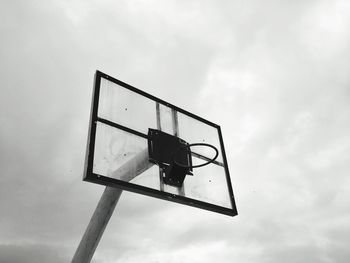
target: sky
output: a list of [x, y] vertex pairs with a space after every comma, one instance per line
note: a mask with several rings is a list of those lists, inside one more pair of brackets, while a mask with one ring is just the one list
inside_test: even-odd
[[265, 1], [250, 0], [246, 1], [146, 1], [59, 1], [0, 1], [0, 115], [1, 119], [0, 142], [0, 263], [38, 262], [59, 263], [71, 260], [100, 197], [105, 187], [82, 181], [94, 72], [98, 70], [221, 125], [239, 216], [231, 217], [124, 191], [93, 258], [93, 263], [144, 263], [279, 262], [348, 262], [350, 237], [350, 168], [350, 52], [350, 2], [345, 0]]

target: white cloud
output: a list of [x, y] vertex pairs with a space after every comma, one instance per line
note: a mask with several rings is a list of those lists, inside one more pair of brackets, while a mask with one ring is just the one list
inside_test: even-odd
[[299, 25], [300, 26], [301, 40], [311, 54], [317, 59], [330, 59], [334, 56], [336, 56], [343, 52], [347, 48], [347, 44], [349, 41], [349, 33], [348, 26], [350, 21], [348, 14], [350, 9], [350, 5], [348, 1], [339, 0], [334, 2], [325, 1], [321, 1], [307, 9]]
[[238, 217], [232, 218], [124, 192], [95, 255], [96, 262], [178, 262], [182, 261], [219, 262], [277, 262], [292, 260], [296, 262], [344, 262], [348, 259], [349, 197], [348, 161], [349, 151], [349, 51], [349, 4], [345, 1], [300, 1], [292, 3], [248, 1], [221, 2], [191, 1], [185, 3], [153, 1], [101, 2], [44, 2], [11, 1], [1, 4], [0, 13], [4, 22], [0, 27], [2, 41], [0, 69], [1, 83], [0, 111], [2, 123], [0, 131], [0, 161], [2, 172], [0, 179], [1, 234], [0, 241], [8, 243], [7, 247], [2, 246], [0, 256], [14, 262], [26, 254], [27, 263], [41, 255], [42, 245], [28, 249], [18, 245], [24, 242], [51, 246], [48, 253], [53, 259], [58, 248], [65, 245], [67, 256], [72, 255], [104, 187], [81, 182], [92, 86], [93, 72], [98, 69], [218, 123], [222, 126], [239, 213]]
[[41, 244], [12, 244], [6, 245], [2, 244], [0, 247], [0, 262], [13, 263], [26, 262], [30, 263], [39, 262], [56, 263], [60, 263], [67, 262], [68, 257], [64, 248], [60, 247], [49, 246]]

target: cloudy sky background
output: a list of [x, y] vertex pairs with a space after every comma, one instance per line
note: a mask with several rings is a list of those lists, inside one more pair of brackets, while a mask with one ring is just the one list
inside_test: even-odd
[[82, 182], [84, 159], [94, 71], [98, 69], [141, 89], [221, 125], [239, 214], [234, 218], [139, 195], [124, 192], [93, 258], [94, 263], [133, 262], [157, 263], [208, 262], [348, 262], [350, 237], [350, 168], [350, 52], [350, 2], [338, 0], [322, 1], [72, 1], [13, 1], [0, 1], [0, 90], [0, 168], [0, 263], [36, 262], [60, 263], [70, 261], [104, 188], [98, 185]]

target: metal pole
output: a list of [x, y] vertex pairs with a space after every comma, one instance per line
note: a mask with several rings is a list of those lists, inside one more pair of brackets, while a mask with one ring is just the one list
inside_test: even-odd
[[[91, 260], [110, 218], [121, 195], [122, 190], [107, 186], [104, 191], [98, 204], [94, 212], [72, 260], [71, 263], [89, 263]], [[154, 165], [148, 161], [148, 150], [145, 149], [118, 169], [110, 174], [109, 176], [117, 178], [128, 182], [149, 168]]]

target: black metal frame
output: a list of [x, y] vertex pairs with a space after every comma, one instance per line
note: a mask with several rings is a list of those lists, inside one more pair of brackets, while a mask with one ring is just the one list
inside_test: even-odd
[[[237, 215], [237, 211], [230, 177], [227, 162], [222, 135], [220, 126], [180, 108], [136, 88], [112, 77], [100, 71], [96, 71], [94, 82], [94, 86], [92, 102], [86, 155], [85, 162], [85, 168], [83, 180], [86, 181], [108, 186], [116, 187], [125, 190], [142, 194], [191, 206], [232, 216]], [[219, 137], [224, 166], [232, 207], [232, 209], [197, 200], [182, 196], [161, 191], [112, 178], [97, 174], [93, 172], [93, 166], [95, 142], [97, 123], [98, 121], [111, 126], [131, 133], [147, 139], [147, 135], [116, 123], [98, 117], [98, 111], [100, 90], [101, 78], [104, 78], [114, 83], [127, 89], [150, 99], [173, 109], [188, 116], [198, 120], [217, 129]]]

